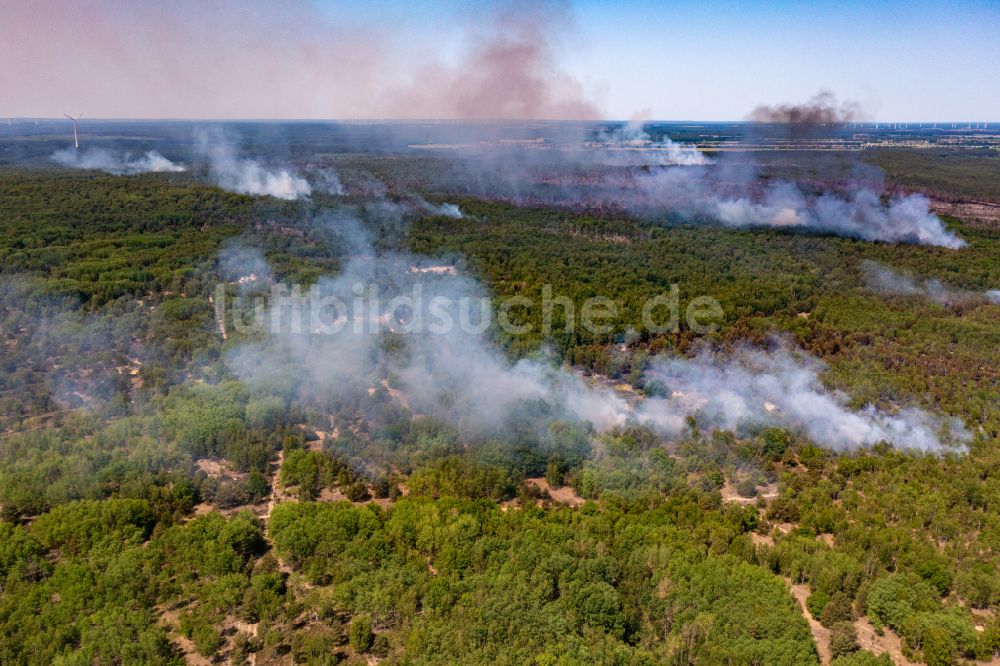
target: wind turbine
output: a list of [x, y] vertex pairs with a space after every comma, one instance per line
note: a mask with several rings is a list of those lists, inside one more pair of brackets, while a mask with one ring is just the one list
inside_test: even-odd
[[74, 144], [76, 149], [80, 148], [79, 147], [77, 128], [77, 123], [78, 119], [84, 116], [81, 114], [75, 117], [65, 114], [63, 115], [72, 121], [73, 125]]

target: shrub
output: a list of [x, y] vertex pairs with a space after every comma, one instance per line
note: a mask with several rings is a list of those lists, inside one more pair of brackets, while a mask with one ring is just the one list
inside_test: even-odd
[[219, 632], [212, 625], [200, 623], [192, 629], [191, 639], [199, 653], [206, 657], [212, 657], [221, 648], [225, 641]]
[[811, 593], [806, 601], [806, 605], [810, 613], [815, 619], [821, 619], [823, 610], [830, 601], [830, 597], [826, 592], [820, 591]]
[[352, 619], [349, 634], [349, 639], [351, 647], [358, 653], [365, 653], [374, 645], [375, 637], [372, 627], [372, 622], [370, 617], [366, 615], [357, 615]]
[[247, 492], [251, 502], [259, 502], [267, 498], [270, 493], [270, 487], [265, 476], [257, 470], [251, 471], [247, 480]]
[[790, 437], [787, 431], [777, 428], [767, 428], [764, 432], [764, 447], [762, 452], [765, 459], [776, 462], [782, 459], [786, 452], [790, 442]]
[[328, 627], [313, 627], [293, 634], [291, 640], [291, 653], [296, 664], [319, 664], [326, 666], [338, 663], [340, 656], [333, 650], [336, 646], [336, 632]]
[[879, 655], [866, 651], [857, 651], [847, 655], [835, 658], [831, 662], [830, 666], [893, 666], [893, 662], [889, 655], [885, 653]]
[[372, 655], [381, 659], [388, 658], [391, 648], [388, 638], [384, 635], [379, 634], [375, 636], [372, 646], [370, 650]]
[[358, 481], [347, 486], [345, 490], [345, 494], [348, 499], [354, 502], [360, 502], [365, 501], [371, 498], [371, 495], [365, 483], [360, 481]]
[[795, 500], [783, 496], [780, 496], [772, 501], [768, 511], [767, 517], [772, 521], [794, 523], [799, 522], [800, 516], [799, 504]]
[[757, 494], [756, 484], [752, 478], [745, 478], [737, 483], [736, 490], [741, 497], [750, 498], [755, 497]]
[[384, 475], [380, 475], [373, 484], [372, 488], [374, 496], [375, 497], [380, 499], [389, 497], [390, 491], [390, 483], [388, 478]]

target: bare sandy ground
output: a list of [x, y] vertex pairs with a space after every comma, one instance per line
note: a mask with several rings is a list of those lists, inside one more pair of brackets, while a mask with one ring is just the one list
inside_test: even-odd
[[809, 625], [821, 662], [824, 666], [832, 661], [830, 649], [830, 631], [813, 618], [806, 605], [806, 601], [810, 593], [809, 585], [802, 583], [793, 585], [790, 579], [784, 578], [785, 582], [789, 585], [791, 591], [798, 603]]
[[757, 487], [757, 496], [748, 498], [739, 495], [734, 484], [727, 478], [720, 492], [724, 502], [730, 502], [744, 505], [753, 504], [760, 498], [767, 500], [773, 499], [778, 497], [778, 488], [776, 483], [766, 485]]
[[[917, 666], [917, 663], [909, 660], [903, 655], [901, 640], [892, 630], [885, 628], [881, 636], [877, 634], [874, 627], [867, 617], [861, 617], [854, 622], [858, 637], [859, 647], [878, 655], [887, 653], [896, 666]], [[807, 620], [820, 657], [821, 664], [825, 665], [830, 663], [832, 659], [830, 648], [830, 631], [811, 615], [806, 605], [806, 601], [811, 592], [808, 584], [792, 584], [790, 579], [784, 578], [793, 595], [798, 602], [804, 616]]]
[[901, 640], [892, 630], [885, 628], [882, 637], [877, 634], [874, 627], [867, 617], [861, 617], [854, 623], [858, 636], [858, 642], [861, 648], [879, 655], [887, 652], [896, 666], [908, 666], [916, 664], [906, 658], [902, 653]]
[[553, 501], [573, 507], [577, 507], [585, 503], [584, 499], [576, 493], [574, 489], [568, 486], [563, 486], [557, 489], [552, 488], [543, 477], [525, 479], [526, 482], [535, 486], [540, 492], [547, 492]]

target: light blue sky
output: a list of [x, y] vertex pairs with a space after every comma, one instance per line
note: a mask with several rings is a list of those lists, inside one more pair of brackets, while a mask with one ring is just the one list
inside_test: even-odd
[[804, 100], [821, 88], [835, 92], [841, 99], [857, 100], [873, 119], [916, 121], [931, 119], [1000, 120], [1000, 2], [919, 3], [915, 2], [719, 2], [707, 3], [631, 1], [614, 8], [592, 1], [577, 4], [577, 17], [582, 35], [593, 47], [572, 56], [568, 66], [588, 80], [608, 82], [608, 107], [619, 116], [631, 106], [648, 105], [657, 118], [739, 119], [757, 104]]
[[[756, 105], [804, 101], [823, 88], [841, 98], [859, 102], [871, 119], [907, 121], [936, 120], [1000, 120], [1000, 0], [944, 2], [779, 1], [765, 2], [756, 0], [701, 2], [638, 0], [607, 2], [579, 0], [567, 4], [573, 22], [557, 38], [561, 66], [579, 80], [609, 116], [623, 119], [647, 111], [658, 119], [740, 120]], [[413, 33], [430, 32], [443, 50], [457, 50], [455, 23], [486, 16], [499, 3], [454, 0], [403, 3], [378, 0], [363, 3], [317, 0], [330, 17], [350, 16], [366, 21], [390, 20]]]

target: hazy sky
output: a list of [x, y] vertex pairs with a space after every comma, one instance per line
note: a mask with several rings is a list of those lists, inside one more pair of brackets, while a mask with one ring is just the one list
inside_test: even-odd
[[655, 2], [651, 0], [548, 2], [290, 0], [282, 3], [259, 0], [132, 0], [0, 0], [0, 116], [52, 116], [80, 112], [90, 117], [175, 118], [571, 118], [743, 119], [757, 105], [804, 101], [822, 89], [859, 103], [870, 119], [908, 121], [935, 120], [1000, 121], [1000, 2], [988, 0], [944, 3], [771, 1]]

